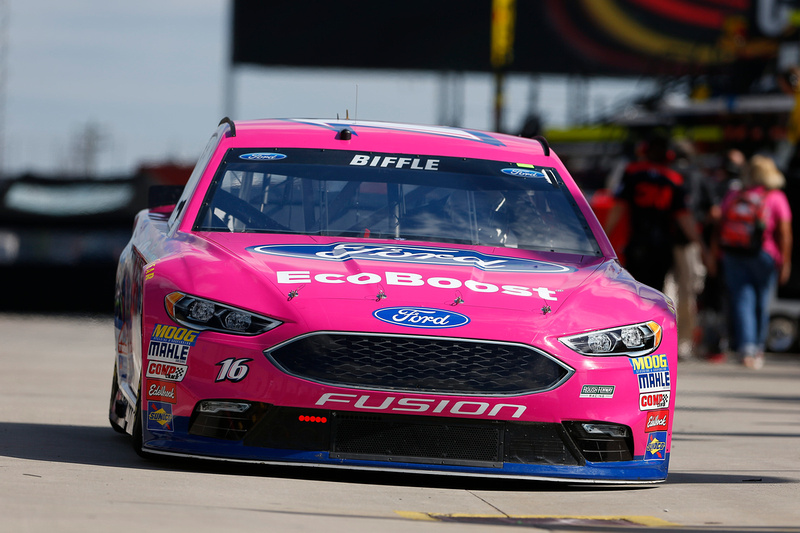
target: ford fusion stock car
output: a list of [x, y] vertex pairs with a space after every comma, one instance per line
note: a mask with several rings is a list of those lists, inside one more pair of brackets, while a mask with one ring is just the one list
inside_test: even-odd
[[568, 171], [543, 137], [531, 139], [464, 129], [375, 122], [294, 119], [239, 121], [222, 119], [182, 191], [155, 190], [149, 208], [137, 214], [131, 239], [119, 259], [115, 303], [116, 355], [109, 413], [112, 428], [131, 435], [135, 448], [142, 456], [174, 456], [254, 463], [583, 482], [643, 483], [664, 481], [668, 473], [677, 371], [676, 328], [673, 304], [660, 292], [636, 282], [619, 264], [612, 246]]

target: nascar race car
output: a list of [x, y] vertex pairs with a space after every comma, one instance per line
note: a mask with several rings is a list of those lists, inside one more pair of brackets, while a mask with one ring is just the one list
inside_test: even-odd
[[542, 137], [531, 139], [462, 129], [375, 122], [294, 119], [245, 121], [222, 120], [182, 191], [152, 190], [150, 208], [137, 214], [132, 238], [120, 257], [116, 286], [115, 319], [117, 350], [110, 404], [111, 427], [132, 435], [134, 447], [143, 456], [163, 455], [276, 464], [603, 483], [658, 482], [667, 477], [675, 399], [677, 360], [675, 310], [665, 295], [635, 281], [620, 265], [604, 232], [567, 170]]

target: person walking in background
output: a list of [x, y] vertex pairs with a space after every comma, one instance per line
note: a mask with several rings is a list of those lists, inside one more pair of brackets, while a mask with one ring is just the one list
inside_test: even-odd
[[624, 249], [625, 267], [636, 280], [663, 291], [666, 273], [673, 267], [673, 247], [678, 242], [677, 233], [681, 230], [689, 242], [698, 244], [705, 253], [706, 248], [699, 236], [694, 218], [687, 207], [686, 189], [683, 176], [670, 166], [674, 157], [669, 145], [669, 139], [664, 135], [655, 135], [643, 145], [642, 159], [628, 164], [625, 169], [619, 187], [615, 193], [616, 202], [611, 209], [606, 220], [605, 231], [610, 234], [625, 215], [629, 215], [630, 233], [628, 241]]
[[730, 334], [731, 346], [746, 367], [757, 369], [764, 365], [764, 352], [769, 316], [769, 307], [778, 283], [786, 284], [791, 272], [791, 250], [792, 246], [791, 211], [787, 198], [781, 189], [785, 186], [785, 179], [772, 158], [761, 155], [753, 155], [742, 176], [743, 188], [728, 191], [721, 204], [721, 218], [714, 246], [721, 250], [724, 282], [728, 296], [731, 330]]
[[[678, 327], [678, 351], [680, 359], [687, 359], [695, 355], [695, 342], [700, 340], [698, 334], [698, 297], [703, 289], [706, 276], [706, 270], [699, 245], [688, 240], [683, 231], [677, 231], [675, 236], [674, 257], [673, 267], [667, 275], [665, 291], [676, 303]], [[706, 228], [711, 226], [714, 210], [718, 208], [720, 199], [710, 179], [699, 167], [696, 162], [696, 151], [692, 142], [686, 138], [676, 140], [675, 145], [676, 156], [673, 166], [685, 180], [686, 197], [687, 207], [696, 221], [698, 231], [706, 246], [710, 247], [710, 239], [706, 239]]]
[[[727, 359], [729, 320], [730, 314], [727, 307], [725, 285], [723, 279], [720, 253], [718, 252], [708, 259], [715, 263], [705, 278], [702, 292], [698, 298], [698, 310], [699, 320], [702, 330], [702, 340], [701, 351], [709, 362], [722, 363]], [[731, 148], [720, 154], [721, 160], [719, 167], [707, 176], [715, 201], [708, 211], [708, 216], [702, 226], [702, 237], [709, 247], [713, 247], [715, 233], [718, 229], [721, 217], [721, 200], [732, 190], [738, 190], [742, 188], [741, 179], [742, 172], [746, 164], [746, 157], [740, 149]]]

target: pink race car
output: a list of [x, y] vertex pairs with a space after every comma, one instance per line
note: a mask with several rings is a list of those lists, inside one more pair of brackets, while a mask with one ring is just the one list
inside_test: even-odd
[[198, 457], [216, 460], [580, 482], [637, 483], [662, 481], [667, 477], [675, 397], [677, 358], [674, 306], [663, 294], [637, 282], [619, 265], [614, 250], [566, 168], [545, 141], [462, 129], [361, 121], [289, 120], [234, 121], [223, 119], [181, 193], [155, 189], [149, 209], [138, 213], [132, 238], [121, 256], [117, 275], [115, 317], [117, 352], [110, 406], [111, 426], [130, 435], [139, 454]]

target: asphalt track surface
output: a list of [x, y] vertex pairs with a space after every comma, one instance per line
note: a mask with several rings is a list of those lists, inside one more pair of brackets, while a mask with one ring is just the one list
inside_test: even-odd
[[800, 531], [800, 355], [768, 356], [766, 368], [755, 372], [731, 363], [682, 362], [678, 371], [678, 392], [669, 480], [660, 485], [609, 487], [356, 472], [310, 468], [275, 468], [179, 461], [153, 462], [136, 457], [125, 437], [112, 431], [106, 419], [114, 351], [112, 318], [0, 314], [0, 532], [210, 531], [266, 532], [447, 532], [580, 531], [683, 532], [728, 531], [751, 532]]

